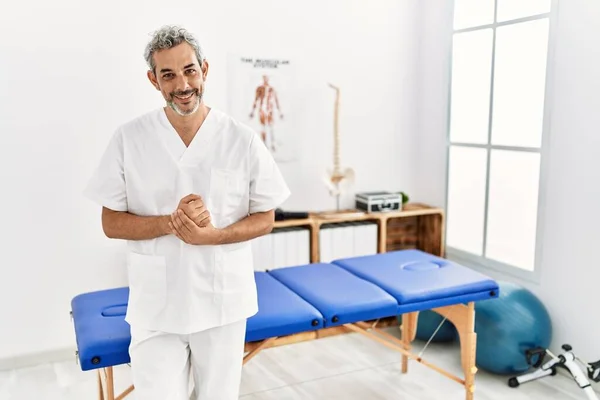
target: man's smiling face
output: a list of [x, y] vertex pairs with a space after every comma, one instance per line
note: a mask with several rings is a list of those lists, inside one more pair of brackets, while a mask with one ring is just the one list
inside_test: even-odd
[[154, 62], [156, 67], [154, 71], [148, 71], [148, 76], [152, 83], [162, 94], [168, 105], [177, 113], [182, 116], [190, 115], [197, 111], [202, 100], [204, 92], [204, 85], [208, 66], [206, 62], [201, 66], [198, 60], [195, 52], [192, 46], [185, 42], [171, 48], [157, 51], [153, 56]]

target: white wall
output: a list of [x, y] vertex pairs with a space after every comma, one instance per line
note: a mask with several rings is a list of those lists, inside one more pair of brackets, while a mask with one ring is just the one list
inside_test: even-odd
[[[71, 298], [82, 292], [126, 284], [122, 255], [123, 243], [106, 239], [101, 232], [99, 208], [82, 197], [80, 193], [113, 131], [119, 124], [162, 104], [162, 99], [146, 80], [146, 67], [142, 57], [148, 33], [166, 23], [180, 23], [197, 33], [211, 63], [206, 102], [227, 112], [227, 57], [229, 53], [291, 58], [299, 68], [301, 107], [287, 112], [296, 114], [302, 136], [298, 163], [281, 165], [294, 195], [284, 206], [291, 210], [327, 210], [335, 206], [319, 179], [331, 161], [333, 93], [326, 85], [330, 80], [342, 88], [341, 121], [343, 163], [351, 165], [357, 172], [356, 190], [405, 190], [412, 193], [415, 186], [414, 169], [416, 142], [416, 36], [415, 32], [416, 2], [347, 0], [289, 2], [272, 0], [220, 0], [174, 4], [155, 1], [115, 1], [35, 0], [31, 2], [11, 2], [10, 11], [0, 13], [0, 170], [2, 186], [2, 268], [0, 274], [0, 368], [12, 366], [23, 357], [74, 348], [74, 337], [69, 315]], [[352, 192], [342, 206], [351, 206]]]
[[[600, 319], [595, 307], [600, 271], [597, 255], [600, 220], [598, 201], [600, 194], [600, 169], [595, 158], [600, 156], [600, 136], [597, 131], [600, 124], [600, 74], [600, 24], [600, 2], [584, 0], [563, 0], [558, 3], [555, 57], [552, 63], [553, 74], [550, 78], [551, 92], [550, 144], [547, 156], [547, 184], [545, 198], [543, 245], [540, 283], [521, 282], [538, 294], [549, 310], [554, 324], [554, 351], [564, 343], [571, 344], [578, 355], [589, 361], [600, 359], [600, 343], [597, 339], [597, 333], [600, 329]], [[429, 0], [422, 3], [422, 35], [420, 45], [420, 70], [424, 72], [420, 79], [419, 158], [416, 197], [420, 200], [442, 206], [445, 200], [445, 156], [449, 54], [449, 39], [452, 27], [450, 1], [441, 8], [438, 0]], [[501, 274], [489, 273], [495, 277], [512, 280], [516, 279]]]

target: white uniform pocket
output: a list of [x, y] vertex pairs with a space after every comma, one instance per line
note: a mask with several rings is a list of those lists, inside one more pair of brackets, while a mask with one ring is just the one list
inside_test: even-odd
[[254, 272], [252, 267], [253, 263], [251, 246], [249, 242], [238, 243], [223, 245], [222, 248], [224, 255], [224, 264], [223, 268], [225, 287], [226, 292], [244, 292], [248, 290], [254, 282]]
[[130, 293], [128, 309], [128, 319], [131, 320], [149, 322], [159, 314], [165, 306], [167, 297], [166, 276], [166, 260], [164, 256], [156, 255], [147, 255], [133, 252], [129, 252], [128, 257], [128, 273]]
[[231, 217], [240, 206], [244, 196], [245, 192], [243, 175], [239, 172], [234, 170], [221, 169], [212, 167], [211, 171], [210, 188], [210, 192], [209, 196], [210, 200], [210, 212], [217, 215], [218, 220], [224, 223]]

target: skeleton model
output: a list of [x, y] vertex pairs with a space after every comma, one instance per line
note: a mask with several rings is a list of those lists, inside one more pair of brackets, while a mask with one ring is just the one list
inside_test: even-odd
[[[546, 349], [540, 348], [531, 349], [526, 352], [528, 363], [536, 369], [532, 372], [516, 377], [511, 377], [508, 382], [509, 386], [513, 387], [517, 387], [521, 384], [548, 376], [556, 374], [558, 368], [565, 368], [571, 375], [580, 388], [583, 390], [589, 400], [599, 400], [588, 379], [588, 378], [595, 382], [600, 382], [600, 360], [592, 363], [587, 363], [575, 356], [570, 345], [564, 344], [561, 348], [565, 351], [557, 356]], [[551, 359], [544, 363], [544, 359], [547, 354]], [[539, 357], [535, 363], [531, 361], [535, 356]]]
[[331, 84], [328, 85], [336, 91], [336, 96], [334, 110], [334, 141], [333, 168], [328, 169], [324, 180], [331, 195], [336, 197], [336, 208], [339, 212], [340, 206], [340, 195], [346, 191], [354, 181], [355, 174], [353, 169], [347, 167], [343, 169], [340, 165], [340, 148], [339, 125], [339, 104], [340, 92], [339, 88]]

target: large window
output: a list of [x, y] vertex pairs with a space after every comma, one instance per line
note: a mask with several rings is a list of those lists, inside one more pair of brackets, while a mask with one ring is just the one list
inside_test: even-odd
[[449, 256], [468, 260], [484, 266], [500, 268], [525, 275], [536, 270], [536, 249], [539, 245], [540, 178], [542, 174], [542, 149], [545, 142], [546, 86], [551, 0], [455, 0], [448, 140], [447, 247]]

